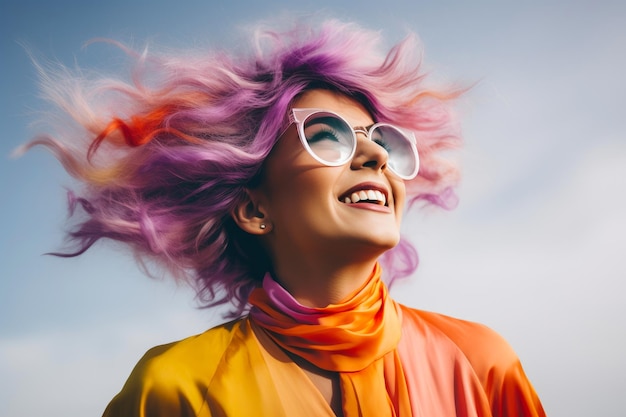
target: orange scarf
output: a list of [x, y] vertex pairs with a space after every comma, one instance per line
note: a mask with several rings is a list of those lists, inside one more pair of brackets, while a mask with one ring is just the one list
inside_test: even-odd
[[363, 286], [342, 302], [323, 308], [313, 308], [302, 306], [282, 287], [268, 275], [264, 279], [262, 288], [254, 289], [249, 300], [252, 306], [250, 317], [253, 322], [264, 330], [275, 343], [285, 350], [301, 357], [320, 368], [339, 373], [344, 417], [358, 416], [362, 417], [411, 416], [411, 409], [404, 374], [396, 349], [401, 333], [401, 323], [394, 303], [388, 295], [386, 287], [381, 278], [381, 268], [377, 263], [372, 274]]

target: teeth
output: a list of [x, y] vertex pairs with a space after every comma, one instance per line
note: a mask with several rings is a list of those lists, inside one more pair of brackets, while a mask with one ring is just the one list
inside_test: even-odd
[[378, 198], [378, 200], [382, 202], [382, 205], [386, 205], [386, 196], [381, 192], [377, 190], [375, 192]]
[[377, 190], [362, 190], [357, 192], [352, 193], [349, 197], [344, 197], [344, 203], [348, 204], [353, 203], [357, 203], [362, 200], [375, 201], [379, 202], [382, 205], [386, 205], [386, 199], [385, 195], [381, 192]]

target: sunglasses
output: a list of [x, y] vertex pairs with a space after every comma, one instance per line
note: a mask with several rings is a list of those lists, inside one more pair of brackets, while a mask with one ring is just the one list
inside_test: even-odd
[[419, 155], [415, 144], [416, 140], [414, 134], [392, 125], [385, 123], [376, 123], [368, 127], [358, 127], [354, 128], [342, 117], [331, 111], [319, 109], [309, 109], [293, 108], [290, 115], [290, 124], [296, 123], [299, 137], [304, 147], [312, 157], [322, 164], [329, 166], [339, 166], [345, 164], [352, 159], [356, 151], [357, 141], [357, 133], [364, 133], [368, 139], [380, 145], [388, 154], [387, 166], [396, 175], [405, 180], [413, 179], [417, 175], [419, 167]]

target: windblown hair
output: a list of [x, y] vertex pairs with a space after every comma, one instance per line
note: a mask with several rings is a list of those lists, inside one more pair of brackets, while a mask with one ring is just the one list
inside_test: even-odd
[[[192, 284], [203, 306], [232, 302], [231, 317], [243, 314], [249, 294], [270, 267], [269, 260], [256, 239], [237, 228], [230, 214], [244, 196], [246, 188], [256, 184], [264, 161], [287, 124], [288, 111], [293, 100], [308, 89], [323, 87], [348, 95], [365, 104], [375, 120], [393, 123], [416, 132], [421, 165], [418, 177], [407, 183], [408, 207], [420, 201], [446, 207], [456, 204], [452, 189], [458, 178], [456, 167], [441, 156], [440, 151], [458, 146], [460, 140], [448, 103], [459, 94], [457, 90], [437, 91], [427, 88], [421, 65], [421, 48], [415, 36], [409, 36], [385, 53], [381, 51], [379, 35], [350, 23], [328, 21], [313, 28], [300, 22], [296, 29], [280, 32], [258, 29], [251, 50], [184, 53], [180, 55], [138, 53], [121, 45], [133, 63], [129, 81], [110, 79], [87, 79], [66, 69], [40, 70], [44, 94], [72, 119], [74, 128], [58, 134], [37, 137], [24, 148], [42, 144], [53, 152], [69, 173], [85, 185], [78, 194], [69, 193], [71, 215], [82, 209], [67, 237], [74, 246], [60, 256], [77, 256], [103, 237], [128, 244], [138, 259], [158, 263]], [[388, 281], [411, 274], [417, 266], [417, 252], [404, 238], [399, 245], [381, 257]]]

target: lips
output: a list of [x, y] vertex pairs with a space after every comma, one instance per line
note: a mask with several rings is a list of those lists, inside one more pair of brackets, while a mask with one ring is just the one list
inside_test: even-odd
[[347, 204], [352, 204], [363, 203], [376, 204], [382, 206], [387, 206], [387, 200], [388, 192], [385, 188], [375, 184], [367, 184], [363, 183], [351, 188], [339, 198], [340, 201]]

